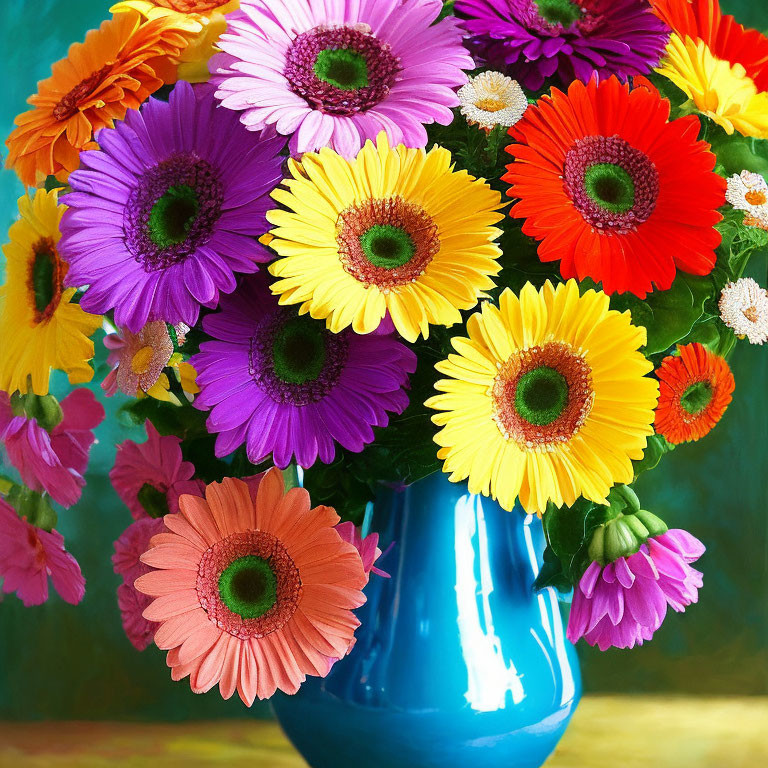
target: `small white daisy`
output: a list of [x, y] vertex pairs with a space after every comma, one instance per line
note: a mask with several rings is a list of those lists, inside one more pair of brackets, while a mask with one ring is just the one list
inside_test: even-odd
[[741, 278], [735, 282], [730, 282], [723, 288], [719, 301], [719, 308], [721, 319], [729, 327], [741, 338], [746, 337], [751, 344], [762, 344], [768, 340], [768, 294], [753, 278]]
[[515, 124], [522, 116], [529, 103], [520, 85], [514, 80], [496, 71], [485, 71], [474, 77], [458, 91], [462, 114], [469, 124], [475, 124], [488, 132], [498, 125], [509, 127]]
[[768, 185], [762, 175], [745, 170], [728, 178], [727, 183], [726, 200], [736, 209], [746, 212], [744, 223], [751, 226], [757, 226], [768, 230]]

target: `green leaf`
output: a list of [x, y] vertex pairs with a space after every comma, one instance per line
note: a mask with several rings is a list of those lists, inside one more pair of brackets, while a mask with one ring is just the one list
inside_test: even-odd
[[26, 519], [30, 524], [49, 532], [55, 528], [58, 520], [56, 512], [53, 508], [47, 494], [41, 494], [22, 485], [14, 484], [7, 494], [7, 500], [20, 516]]
[[549, 587], [553, 587], [562, 593], [568, 593], [572, 588], [571, 582], [563, 569], [561, 561], [550, 546], [547, 546], [544, 552], [542, 566], [534, 583], [534, 590], [537, 591]]
[[644, 353], [651, 355], [665, 351], [689, 334], [696, 323], [704, 314], [704, 304], [713, 293], [713, 281], [709, 276], [700, 277], [679, 273], [669, 290], [652, 292], [643, 301], [631, 294], [614, 295], [611, 299], [611, 308], [621, 311], [630, 310], [634, 325], [642, 325], [646, 328], [648, 338]]
[[647, 445], [642, 459], [638, 461], [633, 462], [634, 475], [635, 481], [639, 475], [656, 467], [664, 455], [674, 449], [674, 445], [668, 442], [664, 436], [657, 434], [653, 434], [648, 439]]

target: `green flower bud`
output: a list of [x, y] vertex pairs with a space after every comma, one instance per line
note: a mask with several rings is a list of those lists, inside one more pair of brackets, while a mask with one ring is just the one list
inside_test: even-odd
[[23, 409], [23, 413], [27, 418], [35, 420], [38, 424], [49, 432], [61, 423], [63, 419], [63, 412], [56, 398], [51, 394], [40, 396], [33, 393], [29, 393], [18, 397], [14, 412], [20, 408]]
[[14, 485], [7, 494], [7, 499], [17, 512], [20, 517], [25, 518], [30, 524], [47, 531], [51, 531], [57, 525], [57, 515], [50, 503], [49, 496], [41, 494], [21, 485]]
[[660, 518], [645, 510], [640, 510], [636, 513], [622, 513], [598, 527], [593, 534], [588, 547], [588, 555], [590, 559], [603, 565], [614, 561], [621, 557], [628, 557], [639, 551], [641, 547], [648, 539], [666, 532], [668, 527]]

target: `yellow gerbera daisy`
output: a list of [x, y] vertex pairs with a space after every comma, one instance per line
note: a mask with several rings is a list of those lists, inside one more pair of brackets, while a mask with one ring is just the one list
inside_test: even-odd
[[136, 11], [149, 21], [163, 17], [173, 21], [179, 29], [191, 32], [194, 36], [179, 59], [178, 78], [194, 83], [205, 82], [209, 79], [208, 61], [217, 50], [216, 43], [226, 27], [225, 15], [239, 8], [239, 0], [121, 0], [109, 9], [113, 13]]
[[6, 283], [0, 290], [0, 389], [9, 392], [20, 391], [26, 393], [29, 388], [37, 395], [47, 395], [51, 367], [65, 371], [72, 385], [91, 381], [93, 370], [87, 362], [94, 356], [94, 345], [88, 337], [101, 325], [101, 317], [85, 313], [72, 299], [76, 289], [64, 289], [62, 283], [67, 267], [57, 253], [56, 245], [60, 237], [59, 223], [65, 207], [58, 204], [56, 191], [37, 190], [33, 197], [26, 195], [19, 198], [18, 205], [21, 218], [12, 225], [9, 231], [10, 244], [3, 246], [6, 263]]
[[507, 288], [500, 297], [499, 308], [487, 303], [467, 321], [468, 338], [456, 337], [451, 341], [457, 353], [435, 367], [448, 378], [436, 382], [439, 394], [429, 399], [425, 405], [443, 412], [432, 417], [441, 430], [434, 439], [441, 447], [438, 453], [452, 482], [469, 479], [469, 491], [493, 496], [507, 511], [513, 509], [517, 496], [526, 511], [542, 514], [548, 502], [572, 505], [579, 496], [604, 504], [612, 484], [630, 482], [634, 476], [631, 461], [642, 457], [647, 437], [653, 433], [654, 408], [658, 397], [658, 382], [646, 376], [654, 367], [638, 349], [646, 342], [645, 329], [632, 326], [630, 314], [610, 310], [606, 294], [589, 290], [581, 297], [575, 280], [554, 287], [548, 281], [539, 292], [528, 282], [518, 297]]
[[436, 146], [430, 151], [390, 146], [383, 131], [375, 145], [369, 140], [354, 160], [347, 160], [328, 148], [303, 155], [301, 162], [289, 162], [291, 177], [271, 195], [288, 210], [272, 210], [267, 217], [273, 225], [271, 246], [283, 258], [270, 265], [272, 274], [282, 279], [272, 285], [282, 304], [301, 303], [300, 313], [309, 312], [313, 318], [325, 319], [333, 333], [351, 325], [358, 334], [375, 331], [388, 310], [396, 329], [409, 341], [428, 336], [430, 323], [448, 326], [461, 320], [460, 311], [471, 308], [494, 284], [490, 276], [498, 273], [500, 250], [493, 241], [501, 232], [494, 225], [502, 218], [500, 193], [463, 171], [454, 171], [449, 150]]
[[730, 135], [737, 131], [745, 136], [768, 138], [768, 93], [759, 91], [755, 83], [740, 63], [731, 63], [716, 57], [704, 41], [672, 34], [667, 48], [666, 55], [657, 71], [668, 78], [691, 99], [697, 110], [717, 123]]

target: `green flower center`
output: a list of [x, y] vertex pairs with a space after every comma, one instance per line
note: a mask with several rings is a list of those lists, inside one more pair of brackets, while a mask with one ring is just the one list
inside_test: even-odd
[[711, 384], [705, 381], [701, 381], [693, 384], [688, 387], [680, 398], [680, 404], [684, 411], [691, 415], [698, 415], [708, 406], [713, 396], [713, 392]]
[[548, 366], [540, 366], [522, 375], [518, 381], [515, 393], [515, 408], [520, 416], [531, 424], [539, 426], [549, 425], [557, 419], [563, 412], [568, 404], [569, 390], [565, 377], [558, 371]]
[[246, 555], [235, 560], [221, 573], [218, 583], [218, 589], [222, 601], [231, 611], [245, 619], [259, 618], [268, 612], [277, 603], [277, 578], [267, 560], [253, 555]]
[[54, 303], [59, 293], [56, 256], [48, 249], [36, 250], [31, 271], [31, 285], [35, 309], [39, 317], [47, 316], [55, 307]]
[[161, 249], [176, 245], [185, 241], [196, 219], [199, 209], [199, 202], [195, 190], [187, 185], [176, 185], [169, 188], [154, 204], [150, 212], [148, 223], [148, 233], [153, 243]]
[[582, 16], [581, 8], [578, 3], [571, 0], [535, 0], [539, 15], [546, 21], [551, 24], [560, 24], [564, 27], [569, 27]]
[[620, 166], [610, 163], [596, 163], [585, 170], [584, 183], [585, 191], [592, 201], [605, 210], [615, 213], [624, 213], [631, 209], [635, 202], [635, 185], [629, 173]]
[[404, 229], [388, 224], [378, 224], [372, 226], [360, 236], [360, 245], [366, 259], [375, 266], [386, 269], [393, 269], [407, 264], [413, 257], [416, 251], [416, 246], [412, 238]]
[[170, 513], [166, 493], [156, 488], [149, 483], [145, 483], [138, 492], [137, 497], [139, 502], [150, 517], [155, 518], [163, 517]]
[[323, 370], [326, 360], [325, 332], [322, 324], [305, 315], [293, 318], [280, 327], [276, 332], [272, 349], [274, 374], [283, 382], [300, 385], [317, 379]]
[[314, 65], [315, 74], [321, 80], [341, 90], [356, 90], [368, 86], [369, 82], [367, 62], [364, 57], [356, 51], [344, 48], [329, 48], [319, 52]]

